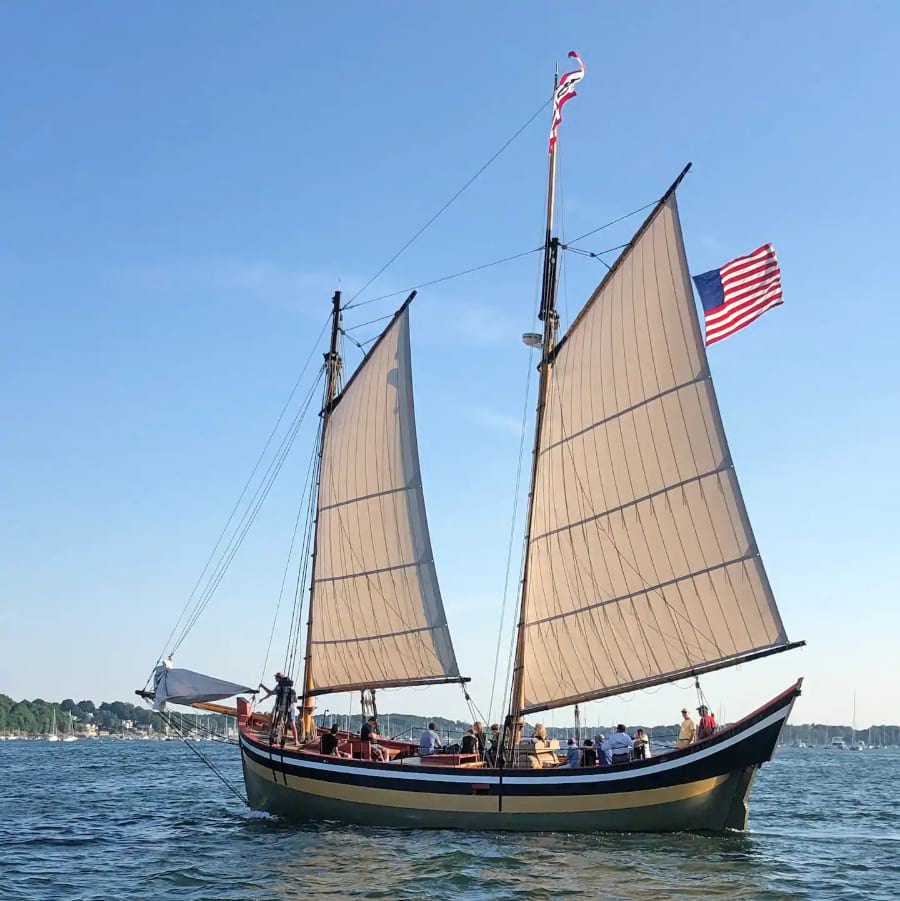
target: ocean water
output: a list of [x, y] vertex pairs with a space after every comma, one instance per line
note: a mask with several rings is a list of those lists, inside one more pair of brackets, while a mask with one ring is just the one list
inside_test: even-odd
[[[58, 899], [282, 899], [308, 898], [471, 899], [542, 898], [665, 899], [900, 898], [900, 753], [896, 750], [845, 751], [783, 748], [762, 771], [753, 789], [750, 832], [720, 836], [668, 835], [487, 834], [456, 832], [403, 832], [326, 824], [301, 829], [250, 811], [180, 742], [84, 741], [69, 744], [18, 741], [0, 743], [0, 895], [2, 901]], [[238, 750], [235, 746], [206, 742], [198, 745], [242, 789]]]

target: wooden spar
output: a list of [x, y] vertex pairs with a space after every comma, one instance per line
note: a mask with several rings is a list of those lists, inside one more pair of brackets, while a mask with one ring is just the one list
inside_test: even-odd
[[[318, 542], [319, 494], [321, 478], [321, 467], [327, 426], [337, 392], [337, 385], [342, 363], [338, 348], [341, 316], [341, 291], [336, 291], [332, 299], [332, 325], [329, 351], [325, 355], [326, 377], [324, 397], [321, 414], [322, 420], [319, 437], [316, 483], [317, 496], [312, 549], [312, 573], [314, 577]], [[314, 578], [311, 577], [307, 626], [302, 703], [302, 727], [301, 731], [303, 736], [316, 736], [316, 729], [313, 715], [314, 711], [313, 693], [312, 630], [314, 611]]]
[[[525, 558], [520, 589], [520, 602], [509, 712], [506, 719], [503, 743], [510, 753], [508, 759], [512, 760], [512, 751], [521, 739], [523, 723], [522, 712], [525, 705], [524, 688], [525, 627], [529, 561], [528, 548], [532, 529], [538, 457], [545, 408], [549, 390], [550, 370], [559, 322], [556, 310], [556, 272], [559, 241], [553, 235], [556, 182], [556, 155], [557, 141], [550, 147], [542, 289], [539, 318], [543, 323], [542, 347], [532, 463], [525, 536]], [[554, 97], [558, 84], [558, 72], [554, 79]], [[556, 111], [554, 106], [551, 114], [555, 118]]]
[[194, 708], [218, 714], [237, 717], [238, 713], [237, 707], [224, 705], [210, 702], [195, 702], [189, 705]]
[[610, 689], [600, 689], [564, 698], [552, 704], [531, 705], [523, 710], [524, 715], [602, 699], [636, 691], [688, 678], [694, 678], [703, 674], [739, 665], [769, 656], [805, 646], [806, 641], [798, 641], [726, 658], [722, 660], [694, 666], [679, 671], [620, 685]]

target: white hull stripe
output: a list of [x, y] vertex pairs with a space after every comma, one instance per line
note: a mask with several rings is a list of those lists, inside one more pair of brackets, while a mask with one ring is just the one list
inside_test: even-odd
[[[622, 781], [683, 767], [716, 754], [745, 740], [778, 722], [787, 718], [793, 705], [792, 702], [752, 726], [742, 730], [724, 741], [710, 746], [687, 757], [670, 760], [662, 760], [659, 764], [623, 772], [603, 772], [572, 776], [519, 777], [506, 775], [501, 779], [504, 785], [590, 784]], [[242, 747], [277, 764], [288, 766], [293, 770], [310, 770], [335, 773], [345, 776], [359, 775], [369, 778], [406, 779], [421, 782], [459, 783], [469, 785], [475, 782], [482, 784], [500, 784], [500, 777], [487, 775], [477, 769], [470, 770], [468, 775], [460, 775], [450, 772], [443, 774], [417, 771], [413, 768], [406, 769], [400, 764], [393, 766], [389, 769], [345, 767], [312, 760], [300, 760], [264, 750], [251, 743], [242, 734], [241, 739]]]

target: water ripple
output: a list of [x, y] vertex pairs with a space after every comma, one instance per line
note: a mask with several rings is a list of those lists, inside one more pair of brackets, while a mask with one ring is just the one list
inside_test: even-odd
[[[0, 743], [0, 766], [4, 775], [0, 796], [0, 897], [5, 901], [179, 898], [194, 901], [319, 898], [418, 899], [431, 895], [451, 899], [594, 898], [654, 901], [665, 898], [806, 899], [858, 898], [873, 901], [898, 897], [900, 862], [900, 754], [893, 750], [853, 754], [827, 750], [782, 750], [756, 781], [749, 833], [719, 836], [677, 835], [500, 834], [398, 831], [327, 824], [298, 828], [243, 808], [181, 743], [90, 741], [56, 745], [22, 741]], [[204, 749], [237, 784], [242, 779], [236, 748], [210, 743]]]

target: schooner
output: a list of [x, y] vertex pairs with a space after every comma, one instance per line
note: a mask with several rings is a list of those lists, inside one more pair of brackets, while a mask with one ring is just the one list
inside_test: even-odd
[[[524, 336], [540, 353], [538, 397], [512, 682], [498, 755], [489, 761], [458, 753], [420, 757], [417, 745], [382, 739], [380, 760], [358, 734], [338, 733], [342, 756], [324, 755], [312, 712], [320, 695], [391, 687], [463, 682], [447, 623], [429, 537], [416, 434], [408, 298], [341, 388], [342, 294], [334, 294], [318, 444], [308, 617], [302, 678], [296, 690], [303, 701], [299, 743], [288, 741], [283, 717], [257, 713], [244, 697], [236, 702], [247, 800], [252, 807], [299, 821], [331, 819], [348, 823], [483, 830], [651, 831], [743, 829], [753, 775], [769, 759], [800, 690], [800, 681], [747, 716], [700, 742], [661, 756], [603, 767], [557, 768], [553, 743], [540, 753], [521, 736], [525, 716], [684, 679], [797, 647], [789, 642], [753, 535], [724, 433], [693, 295], [675, 196], [687, 168], [664, 194], [562, 336], [556, 306], [557, 262], [562, 246], [554, 231], [557, 125], [583, 67], [557, 81], [553, 111], [539, 334]], [[167, 665], [159, 667], [153, 698], [204, 706], [247, 689]]]

